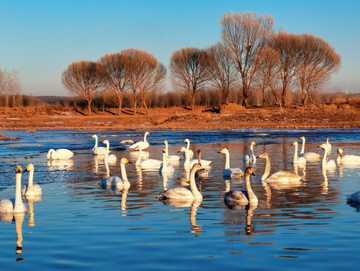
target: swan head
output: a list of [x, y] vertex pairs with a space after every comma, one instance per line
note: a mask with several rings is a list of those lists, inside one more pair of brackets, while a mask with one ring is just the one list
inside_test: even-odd
[[185, 152], [187, 151], [185, 147], [181, 147], [179, 151], [178, 152], [178, 153]]
[[254, 141], [252, 142], [251, 143], [252, 146], [256, 146], [256, 144]]
[[327, 149], [327, 148], [326, 144], [322, 144], [317, 147], [322, 148], [325, 150]]
[[32, 163], [28, 164], [25, 170], [25, 171], [29, 171], [34, 170], [34, 167]]
[[22, 167], [19, 165], [17, 165], [15, 171], [16, 174], [21, 173], [22, 173]]
[[163, 153], [166, 153], [166, 149], [163, 149]]
[[150, 135], [150, 132], [145, 132], [145, 135]]
[[195, 163], [192, 168], [192, 172], [194, 169], [195, 171], [200, 170], [204, 169], [203, 168], [199, 163]]
[[128, 160], [129, 159], [124, 158], [122, 158], [120, 162], [120, 164], [132, 163]]
[[261, 154], [256, 158], [268, 158], [269, 157], [267, 153], [265, 152]]
[[343, 151], [340, 147], [337, 151], [337, 152], [340, 157], [343, 153]]
[[163, 143], [165, 145], [169, 144], [168, 143], [166, 139]]
[[292, 145], [297, 146], [298, 144], [297, 140], [296, 142], [295, 140], [292, 144]]
[[54, 149], [50, 149], [47, 154], [47, 160], [51, 159], [50, 158], [51, 153], [56, 151]]
[[109, 145], [109, 141], [107, 140], [102, 141], [103, 144]]
[[302, 136], [297, 139], [303, 140], [306, 138], [303, 136]]
[[247, 175], [251, 175], [255, 176], [255, 173], [254, 173], [252, 168], [251, 167], [247, 167], [245, 171], [246, 176]]
[[191, 141], [188, 139], [186, 139], [182, 142], [186, 142], [187, 143]]
[[228, 153], [228, 149], [227, 148], [223, 148], [223, 149], [218, 152], [220, 153]]
[[97, 138], [97, 134], [96, 136], [95, 134], [90, 137], [92, 138]]

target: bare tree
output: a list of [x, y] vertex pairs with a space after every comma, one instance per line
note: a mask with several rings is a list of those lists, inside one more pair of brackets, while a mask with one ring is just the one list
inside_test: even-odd
[[264, 46], [259, 52], [258, 56], [260, 65], [259, 64], [259, 69], [256, 76], [256, 81], [262, 90], [263, 98], [263, 106], [264, 104], [265, 96], [264, 89], [269, 88], [275, 99], [279, 105], [280, 108], [282, 108], [281, 90], [280, 81], [281, 83], [280, 76], [280, 70], [281, 66], [280, 57], [280, 53], [274, 49], [268, 46]]
[[185, 93], [187, 97], [191, 104], [191, 110], [193, 110], [195, 105], [196, 94], [204, 88], [211, 78], [210, 68], [211, 70], [210, 60], [207, 52], [203, 50], [193, 47], [185, 47], [187, 48], [182, 48], [178, 51], [174, 51], [170, 59], [170, 68], [172, 81], [174, 88], [179, 90]]
[[128, 81], [128, 77], [126, 71], [126, 67], [128, 59], [125, 55], [121, 53], [108, 54], [104, 55], [99, 61], [99, 62], [104, 68], [106, 74], [105, 81], [108, 86], [108, 88], [112, 90], [116, 95], [118, 99], [118, 114], [121, 115], [122, 105], [123, 94], [129, 87]]
[[14, 70], [12, 70], [11, 73], [7, 73], [6, 75], [7, 89], [7, 93], [12, 95], [12, 106], [15, 107], [16, 105], [16, 95], [20, 93], [22, 89], [22, 85], [20, 79], [18, 71]]
[[63, 71], [61, 80], [63, 85], [68, 89], [69, 93], [84, 98], [88, 103], [88, 115], [91, 116], [91, 103], [98, 89], [103, 86], [104, 79], [105, 73], [101, 65], [95, 62], [82, 60], [83, 61], [74, 62], [69, 65], [67, 69]]
[[300, 51], [301, 51], [299, 35], [294, 34], [290, 34], [283, 31], [281, 31], [277, 34], [273, 36], [275, 37], [270, 41], [270, 45], [273, 49], [277, 50], [280, 54], [280, 79], [282, 83], [282, 93], [281, 95], [282, 103], [285, 107], [286, 96], [290, 90], [293, 79], [295, 75], [298, 64], [298, 59]]
[[210, 81], [214, 87], [220, 90], [221, 94], [221, 104], [229, 104], [229, 97], [230, 89], [233, 87], [237, 80], [238, 73], [231, 58], [229, 57], [228, 52], [225, 48], [221, 43], [217, 43], [216, 45], [212, 46], [207, 49], [210, 59], [210, 71], [211, 77]]
[[127, 57], [128, 61], [126, 67], [126, 72], [129, 79], [129, 87], [133, 92], [134, 106], [134, 115], [136, 114], [137, 98], [137, 91], [139, 90], [146, 113], [149, 114], [146, 102], [147, 95], [149, 91], [159, 88], [161, 88], [166, 76], [166, 69], [163, 64], [159, 63], [155, 57], [151, 54], [147, 52], [137, 49], [131, 48], [120, 51]]
[[258, 60], [257, 56], [259, 49], [263, 47], [269, 37], [273, 32], [274, 19], [267, 15], [262, 15], [260, 16], [256, 13], [247, 12], [245, 13], [232, 13], [230, 10], [229, 13], [222, 16], [219, 21], [223, 43], [229, 52], [229, 55], [240, 74], [242, 84], [243, 100], [243, 105], [246, 107], [253, 78], [258, 68]]
[[305, 106], [309, 97], [309, 96], [324, 85], [330, 81], [331, 75], [332, 73], [336, 73], [340, 68], [341, 64], [341, 58], [329, 44], [324, 40], [322, 38], [316, 37], [310, 34], [303, 34], [299, 36], [301, 37], [299, 49], [301, 47], [297, 68], [296, 77], [299, 83], [301, 92], [301, 101]]

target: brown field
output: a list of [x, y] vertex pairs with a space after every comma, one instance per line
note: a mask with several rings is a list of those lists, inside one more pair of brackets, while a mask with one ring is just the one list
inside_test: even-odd
[[246, 109], [239, 105], [230, 104], [216, 110], [212, 108], [198, 107], [193, 111], [183, 108], [166, 108], [150, 109], [150, 115], [145, 115], [143, 109], [139, 109], [137, 115], [133, 115], [131, 110], [124, 109], [121, 116], [117, 116], [117, 109], [110, 109], [94, 112], [90, 117], [85, 115], [86, 111], [76, 110], [70, 107], [54, 106], [7, 108], [0, 108], [0, 129], [225, 129], [248, 128], [360, 128], [360, 109], [356, 106], [351, 106], [346, 104], [318, 105], [311, 105], [306, 107], [298, 106], [288, 106], [282, 110], [278, 107], [269, 107], [259, 108], [253, 107]]

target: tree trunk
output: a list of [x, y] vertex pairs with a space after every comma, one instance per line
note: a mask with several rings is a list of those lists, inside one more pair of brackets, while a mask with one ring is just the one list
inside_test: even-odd
[[132, 107], [134, 107], [133, 111], [133, 115], [136, 115], [136, 111], [137, 101], [136, 97], [134, 95], [134, 106]]
[[143, 99], [143, 105], [146, 111], [146, 114], [149, 115], [149, 113], [146, 103], [145, 99]]
[[91, 100], [88, 100], [88, 116], [92, 115], [91, 114]]
[[191, 99], [191, 110], [194, 110], [195, 104], [195, 95], [193, 95]]
[[118, 115], [120, 116], [121, 115], [122, 105], [122, 95], [118, 96], [119, 100]]

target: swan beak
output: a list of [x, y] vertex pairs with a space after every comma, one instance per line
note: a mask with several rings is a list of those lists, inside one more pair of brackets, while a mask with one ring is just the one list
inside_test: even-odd
[[163, 150], [163, 153], [166, 153], [166, 150]]
[[222, 153], [222, 150], [221, 150], [217, 153]]
[[95, 136], [93, 135], [90, 137], [93, 138]]
[[182, 152], [181, 149], [177, 152], [180, 153]]
[[294, 145], [296, 144], [296, 141], [295, 141], [291, 144]]
[[102, 141], [103, 145], [105, 142], [106, 141]]
[[317, 147], [321, 148], [323, 147], [323, 144], [322, 144]]
[[164, 141], [163, 144], [166, 144], [166, 141]]
[[132, 162], [131, 161], [127, 161], [127, 163], [132, 164]]
[[255, 173], [253, 172], [252, 171], [251, 175], [255, 176]]

